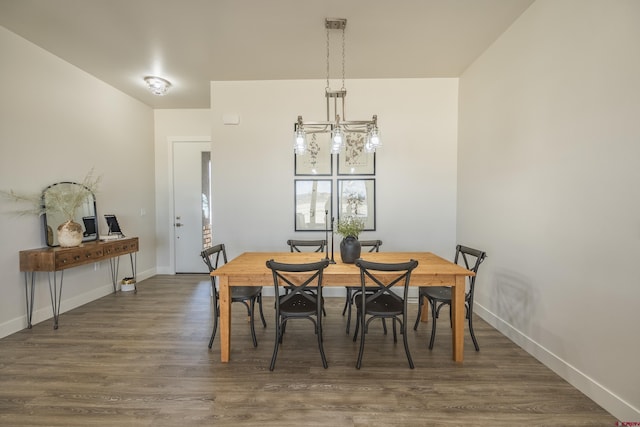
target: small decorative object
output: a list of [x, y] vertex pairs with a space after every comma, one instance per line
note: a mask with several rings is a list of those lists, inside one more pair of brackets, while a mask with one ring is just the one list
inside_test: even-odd
[[338, 220], [336, 232], [344, 237], [340, 244], [340, 248], [341, 258], [343, 263], [353, 263], [361, 256], [361, 246], [358, 237], [360, 233], [364, 228], [364, 221], [357, 217], [353, 216], [349, 216]]
[[136, 282], [135, 278], [131, 277], [126, 277], [122, 279], [121, 284], [121, 291], [125, 292], [128, 291], [132, 291], [136, 290]]
[[95, 218], [95, 199], [94, 194], [100, 181], [100, 177], [94, 177], [92, 169], [86, 176], [82, 183], [62, 182], [51, 185], [42, 193], [32, 195], [16, 193], [12, 190], [8, 191], [0, 191], [0, 195], [16, 202], [31, 203], [31, 208], [16, 211], [19, 215], [32, 214], [49, 216], [59, 218], [58, 222], [48, 221], [48, 224], [59, 224], [59, 226], [48, 227], [46, 231], [47, 245], [52, 241], [53, 227], [57, 232], [57, 243], [63, 247], [71, 247], [78, 246], [82, 243], [84, 235], [82, 226], [76, 221], [78, 210], [91, 202], [93, 207], [93, 214]]
[[61, 247], [73, 247], [78, 246], [81, 244], [83, 237], [83, 229], [81, 225], [71, 220], [67, 220], [67, 221], [58, 226], [57, 231], [58, 241]]

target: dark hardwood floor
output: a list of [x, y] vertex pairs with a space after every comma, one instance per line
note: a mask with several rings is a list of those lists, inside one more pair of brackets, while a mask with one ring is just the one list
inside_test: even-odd
[[[401, 340], [394, 346], [392, 334], [383, 335], [380, 323], [370, 327], [361, 371], [355, 369], [358, 346], [345, 332], [346, 318], [341, 315], [343, 298], [327, 298], [327, 317], [324, 324], [324, 341], [329, 367], [323, 370], [310, 322], [290, 322], [274, 373], [268, 370], [274, 342], [273, 298], [265, 298], [266, 330], [256, 321], [258, 348], [252, 346], [245, 311], [238, 303], [233, 305], [232, 361], [222, 365], [217, 336], [212, 351], [207, 348], [211, 326], [211, 303], [207, 275], [157, 276], [139, 283], [137, 295], [130, 292], [110, 295], [60, 315], [60, 328], [53, 331], [51, 319], [0, 340], [0, 426], [194, 426], [198, 425], [319, 426], [614, 426], [616, 419], [480, 319], [474, 323], [481, 350], [475, 353], [468, 332], [465, 338], [465, 360], [462, 366], [451, 361], [451, 338], [446, 311], [440, 321], [434, 351], [426, 349], [431, 325], [423, 323], [417, 331], [409, 330], [410, 345], [416, 368], [409, 370]], [[417, 309], [413, 304], [412, 324]]]

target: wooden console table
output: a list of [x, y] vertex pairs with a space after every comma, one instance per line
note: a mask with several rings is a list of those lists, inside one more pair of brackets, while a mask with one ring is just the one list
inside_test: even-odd
[[[20, 271], [25, 273], [25, 292], [26, 296], [28, 329], [32, 327], [32, 315], [34, 298], [35, 272], [47, 272], [54, 319], [54, 329], [58, 329], [58, 320], [60, 308], [64, 270], [82, 265], [98, 262], [109, 259], [114, 293], [117, 289], [117, 281], [119, 265], [119, 255], [130, 254], [133, 279], [136, 277], [136, 254], [139, 249], [138, 237], [102, 241], [86, 242], [79, 246], [70, 248], [50, 247], [21, 251], [19, 255], [20, 263]], [[29, 281], [31, 286], [29, 293]], [[58, 271], [60, 274], [58, 282]]]

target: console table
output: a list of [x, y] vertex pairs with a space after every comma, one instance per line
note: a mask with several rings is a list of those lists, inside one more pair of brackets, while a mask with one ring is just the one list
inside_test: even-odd
[[[136, 254], [139, 249], [139, 243], [137, 237], [102, 241], [86, 242], [77, 247], [68, 248], [58, 247], [50, 247], [19, 251], [20, 271], [25, 273], [25, 292], [26, 296], [28, 328], [32, 328], [32, 318], [35, 280], [36, 272], [47, 272], [54, 319], [54, 329], [58, 329], [58, 320], [60, 308], [64, 270], [74, 267], [109, 259], [114, 293], [117, 289], [117, 280], [119, 265], [119, 256], [129, 254], [130, 256], [133, 278], [136, 278]], [[31, 286], [29, 293], [29, 281]]]

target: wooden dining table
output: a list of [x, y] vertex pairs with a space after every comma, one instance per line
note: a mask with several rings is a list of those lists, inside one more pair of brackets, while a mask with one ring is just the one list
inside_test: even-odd
[[[229, 362], [231, 346], [231, 286], [273, 286], [272, 271], [266, 267], [266, 261], [271, 259], [284, 263], [307, 263], [320, 261], [326, 257], [324, 253], [260, 252], [245, 252], [212, 272], [211, 276], [217, 276], [219, 288], [221, 357], [223, 363]], [[429, 252], [380, 252], [378, 253], [362, 253], [362, 259], [369, 261], [386, 263], [405, 262], [411, 259], [418, 260], [418, 265], [411, 275], [410, 286], [449, 286], [453, 287], [451, 308], [453, 352], [453, 361], [463, 362], [464, 325], [465, 315], [465, 287], [466, 277], [475, 275], [471, 271]], [[346, 264], [337, 259], [330, 265], [323, 272], [323, 287], [360, 286], [360, 269], [353, 264]]]

